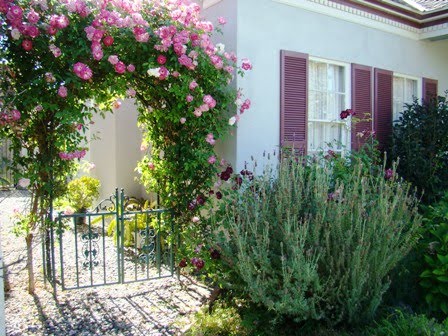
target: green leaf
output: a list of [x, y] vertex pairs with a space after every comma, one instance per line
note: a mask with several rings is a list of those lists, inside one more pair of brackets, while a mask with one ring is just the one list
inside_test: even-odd
[[430, 277], [432, 276], [432, 272], [430, 270], [426, 270], [420, 274], [420, 277], [425, 278]]
[[437, 254], [437, 258], [444, 264], [448, 264], [448, 255], [444, 256], [439, 254]]
[[442, 282], [448, 283], [448, 276], [438, 276], [437, 279], [438, 280]]

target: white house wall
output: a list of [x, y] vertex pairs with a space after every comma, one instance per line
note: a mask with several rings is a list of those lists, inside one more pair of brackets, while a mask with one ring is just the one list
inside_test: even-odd
[[[227, 0], [222, 1], [204, 2], [204, 6], [203, 13], [207, 20], [211, 21], [215, 26], [219, 26], [222, 31], [222, 35], [218, 33], [214, 35], [214, 43], [224, 43], [226, 51], [232, 51], [237, 52], [237, 35], [238, 25], [237, 18], [238, 0]], [[233, 165], [236, 163], [236, 152], [237, 144], [236, 129], [234, 129], [232, 133], [227, 136], [224, 141], [218, 141], [217, 146], [216, 144], [217, 151], [222, 157]], [[222, 26], [218, 25], [217, 20], [220, 17], [224, 17], [228, 23]], [[236, 87], [237, 83], [235, 80], [232, 85]]]
[[127, 195], [139, 197], [142, 195], [142, 188], [135, 180], [138, 174], [134, 171], [141, 156], [140, 146], [141, 142], [141, 133], [137, 126], [137, 111], [132, 100], [124, 100], [120, 109], [116, 110], [113, 114], [107, 114], [104, 119], [97, 114], [94, 118], [94, 123], [90, 129], [90, 136], [100, 138], [90, 141], [89, 152], [87, 159], [95, 164], [95, 168], [90, 173], [90, 175], [99, 179], [101, 183], [101, 198], [107, 197], [114, 193], [116, 187], [125, 189]]
[[[433, 42], [419, 41], [349, 22], [329, 16], [268, 0], [239, 0], [237, 12], [238, 18], [237, 50], [240, 57], [248, 57], [255, 67], [245, 78], [238, 80], [238, 86], [243, 87], [245, 94], [252, 99], [252, 108], [246, 112], [239, 125], [237, 143], [237, 165], [240, 169], [252, 155], [261, 160], [264, 151], [278, 150], [280, 125], [280, 49], [305, 53], [317, 57], [349, 63], [358, 63], [418, 77], [426, 77], [439, 80], [439, 94], [448, 88], [448, 40]], [[219, 5], [230, 1], [223, 0]]]

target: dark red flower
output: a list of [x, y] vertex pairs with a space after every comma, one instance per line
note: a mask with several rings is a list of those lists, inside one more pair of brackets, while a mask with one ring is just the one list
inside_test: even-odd
[[350, 114], [346, 111], [348, 110], [343, 110], [345, 111], [341, 111], [340, 116], [341, 119], [346, 119]]
[[194, 265], [198, 271], [202, 269], [203, 268], [205, 264], [204, 260], [200, 259], [202, 258], [197, 258], [195, 257], [191, 259], [192, 266], [193, 265]]
[[113, 44], [114, 40], [115, 39], [111, 36], [106, 36], [105, 38], [104, 36], [103, 42], [105, 46], [111, 46]]
[[219, 251], [215, 249], [210, 249], [210, 257], [215, 260], [220, 259], [221, 255]]
[[216, 198], [220, 200], [221, 198], [222, 200], [222, 196], [223, 196], [221, 192], [219, 191], [217, 192], [216, 193]]
[[198, 195], [196, 199], [197, 204], [200, 205], [200, 206], [205, 204], [205, 199], [204, 195]]
[[196, 200], [194, 200], [188, 204], [188, 210], [193, 211], [196, 207]]
[[229, 173], [226, 171], [228, 170], [224, 171], [220, 174], [220, 178], [225, 181], [228, 181], [230, 177], [230, 173]]
[[182, 268], [186, 267], [187, 265], [187, 261], [184, 257], [179, 263], [179, 267]]

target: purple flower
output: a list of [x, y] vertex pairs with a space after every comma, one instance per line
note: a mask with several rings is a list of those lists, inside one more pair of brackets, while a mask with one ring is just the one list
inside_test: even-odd
[[393, 170], [389, 168], [389, 170], [388, 168], [385, 172], [385, 179], [390, 180], [394, 177], [394, 172]]

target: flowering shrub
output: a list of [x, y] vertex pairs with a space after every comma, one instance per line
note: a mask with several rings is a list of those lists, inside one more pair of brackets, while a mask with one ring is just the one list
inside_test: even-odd
[[[55, 1], [39, 0], [0, 0], [1, 63], [0, 136], [11, 138], [15, 154], [13, 165], [17, 173], [29, 178], [36, 196], [33, 211], [37, 212], [37, 205], [45, 209], [50, 195], [57, 196], [63, 192], [66, 176], [73, 173], [73, 160], [82, 158], [85, 154], [82, 144], [93, 113], [99, 111], [103, 113], [120, 107], [117, 98], [132, 97], [138, 102], [139, 122], [145, 134], [144, 143], [151, 144], [151, 150], [138, 166], [142, 182], [151, 190], [159, 193], [163, 205], [173, 208], [178, 216], [186, 211], [189, 203], [209, 187], [217, 167], [214, 145], [250, 106], [250, 102], [228, 85], [235, 75], [252, 68], [250, 61], [243, 59], [239, 68], [236, 54], [224, 50], [224, 45], [215, 45], [210, 38], [215, 29], [212, 23], [201, 19], [199, 5], [189, 0], [160, 0], [132, 1], [128, 0], [96, 1], [72, 0]], [[219, 24], [226, 23], [221, 18]]]
[[223, 263], [237, 275], [231, 287], [237, 289], [237, 284], [242, 281], [241, 289], [255, 304], [261, 304], [274, 313], [299, 321], [312, 320], [322, 320], [331, 324], [344, 323], [362, 323], [373, 318], [382, 298], [390, 283], [387, 275], [416, 242], [421, 219], [417, 211], [417, 201], [409, 192], [409, 186], [384, 169], [365, 170], [362, 160], [354, 160], [346, 164], [346, 174], [338, 174], [331, 161], [326, 164], [316, 161], [303, 165], [304, 160], [289, 156], [273, 169], [267, 169], [258, 177], [246, 170], [231, 176], [225, 170], [221, 175], [221, 179], [232, 181], [233, 188], [226, 190], [216, 209], [211, 209], [211, 218], [208, 224], [211, 228], [210, 236], [221, 254]]

